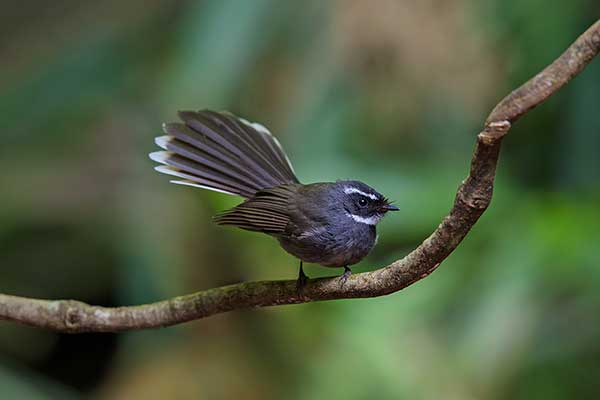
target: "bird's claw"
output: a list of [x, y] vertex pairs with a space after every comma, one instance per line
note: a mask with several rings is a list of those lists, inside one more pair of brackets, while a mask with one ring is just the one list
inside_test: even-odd
[[302, 263], [301, 261], [300, 266], [298, 278], [296, 282], [296, 290], [298, 297], [302, 297], [302, 292], [304, 288], [308, 281], [308, 277], [305, 274], [302, 267]]
[[302, 291], [308, 281], [308, 277], [306, 275], [302, 274], [303, 275], [299, 276], [296, 282], [296, 290], [298, 295], [300, 296], [302, 293]]
[[340, 276], [341, 286], [345, 286], [344, 285], [352, 273], [351, 269], [349, 267], [345, 266], [344, 269], [344, 273]]

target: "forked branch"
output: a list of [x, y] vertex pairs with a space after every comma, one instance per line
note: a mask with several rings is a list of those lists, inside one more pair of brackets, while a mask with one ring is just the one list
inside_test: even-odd
[[233, 310], [336, 299], [374, 297], [396, 292], [427, 276], [435, 270], [463, 239], [488, 206], [491, 201], [498, 157], [502, 140], [516, 120], [544, 101], [584, 69], [600, 51], [600, 19], [582, 35], [556, 60], [541, 72], [503, 99], [493, 110], [487, 119], [482, 132], [478, 135], [469, 175], [459, 187], [452, 209], [433, 233], [411, 253], [387, 266], [378, 270], [352, 275], [342, 287], [338, 278], [326, 278], [309, 280], [299, 297], [296, 288], [296, 282], [292, 280], [250, 282], [215, 288], [155, 303], [137, 306], [110, 308], [95, 306], [72, 300], [59, 300], [55, 301], [25, 298], [0, 294], [0, 318], [33, 326], [71, 333], [88, 332], [112, 332], [169, 326]]

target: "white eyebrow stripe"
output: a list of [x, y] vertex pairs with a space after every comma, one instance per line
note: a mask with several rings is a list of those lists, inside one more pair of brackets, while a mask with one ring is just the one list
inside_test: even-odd
[[377, 200], [378, 198], [377, 196], [371, 193], [366, 193], [354, 187], [351, 187], [349, 186], [344, 188], [344, 193], [349, 194], [353, 193], [357, 193], [369, 198], [373, 200]]
[[377, 215], [365, 218], [354, 214], [348, 213], [345, 214], [350, 217], [354, 220], [354, 221], [365, 224], [370, 225], [376, 225], [379, 221], [381, 219], [381, 215], [377, 214]]

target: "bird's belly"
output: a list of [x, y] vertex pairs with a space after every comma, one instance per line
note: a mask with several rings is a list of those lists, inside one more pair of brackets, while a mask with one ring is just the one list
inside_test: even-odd
[[320, 264], [329, 267], [341, 267], [356, 264], [366, 256], [374, 246], [376, 234], [374, 229], [355, 231], [342, 231], [337, 233], [332, 233], [326, 230], [310, 232], [306, 232], [299, 235], [282, 236], [277, 238], [284, 250], [305, 262]]

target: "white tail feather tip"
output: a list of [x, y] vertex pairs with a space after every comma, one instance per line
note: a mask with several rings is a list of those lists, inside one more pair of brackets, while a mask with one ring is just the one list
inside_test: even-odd
[[253, 128], [259, 132], [272, 136], [271, 132], [263, 125], [258, 123], [254, 123], [247, 120], [243, 118], [239, 117], [238, 119], [248, 126], [249, 126]]
[[149, 158], [154, 161], [159, 163], [166, 164], [166, 161], [173, 153], [166, 151], [157, 151], [149, 154]]
[[174, 176], [181, 178], [188, 179], [193, 179], [194, 177], [193, 175], [185, 173], [178, 169], [167, 165], [162, 165], [154, 168], [156, 171], [167, 175]]
[[161, 147], [162, 149], [167, 150], [167, 146], [168, 144], [173, 138], [172, 136], [164, 135], [165, 136], [160, 136], [155, 138], [155, 142], [157, 146]]
[[[177, 172], [170, 167], [166, 165], [162, 165], [154, 167], [154, 170], [161, 173], [169, 175], [173, 175]], [[178, 176], [180, 175], [176, 175], [174, 176]]]
[[222, 190], [207, 186], [195, 183], [195, 182], [184, 180], [171, 180], [170, 183], [181, 185], [188, 186], [205, 189], [225, 194], [230, 195], [237, 195], [237, 194]]

